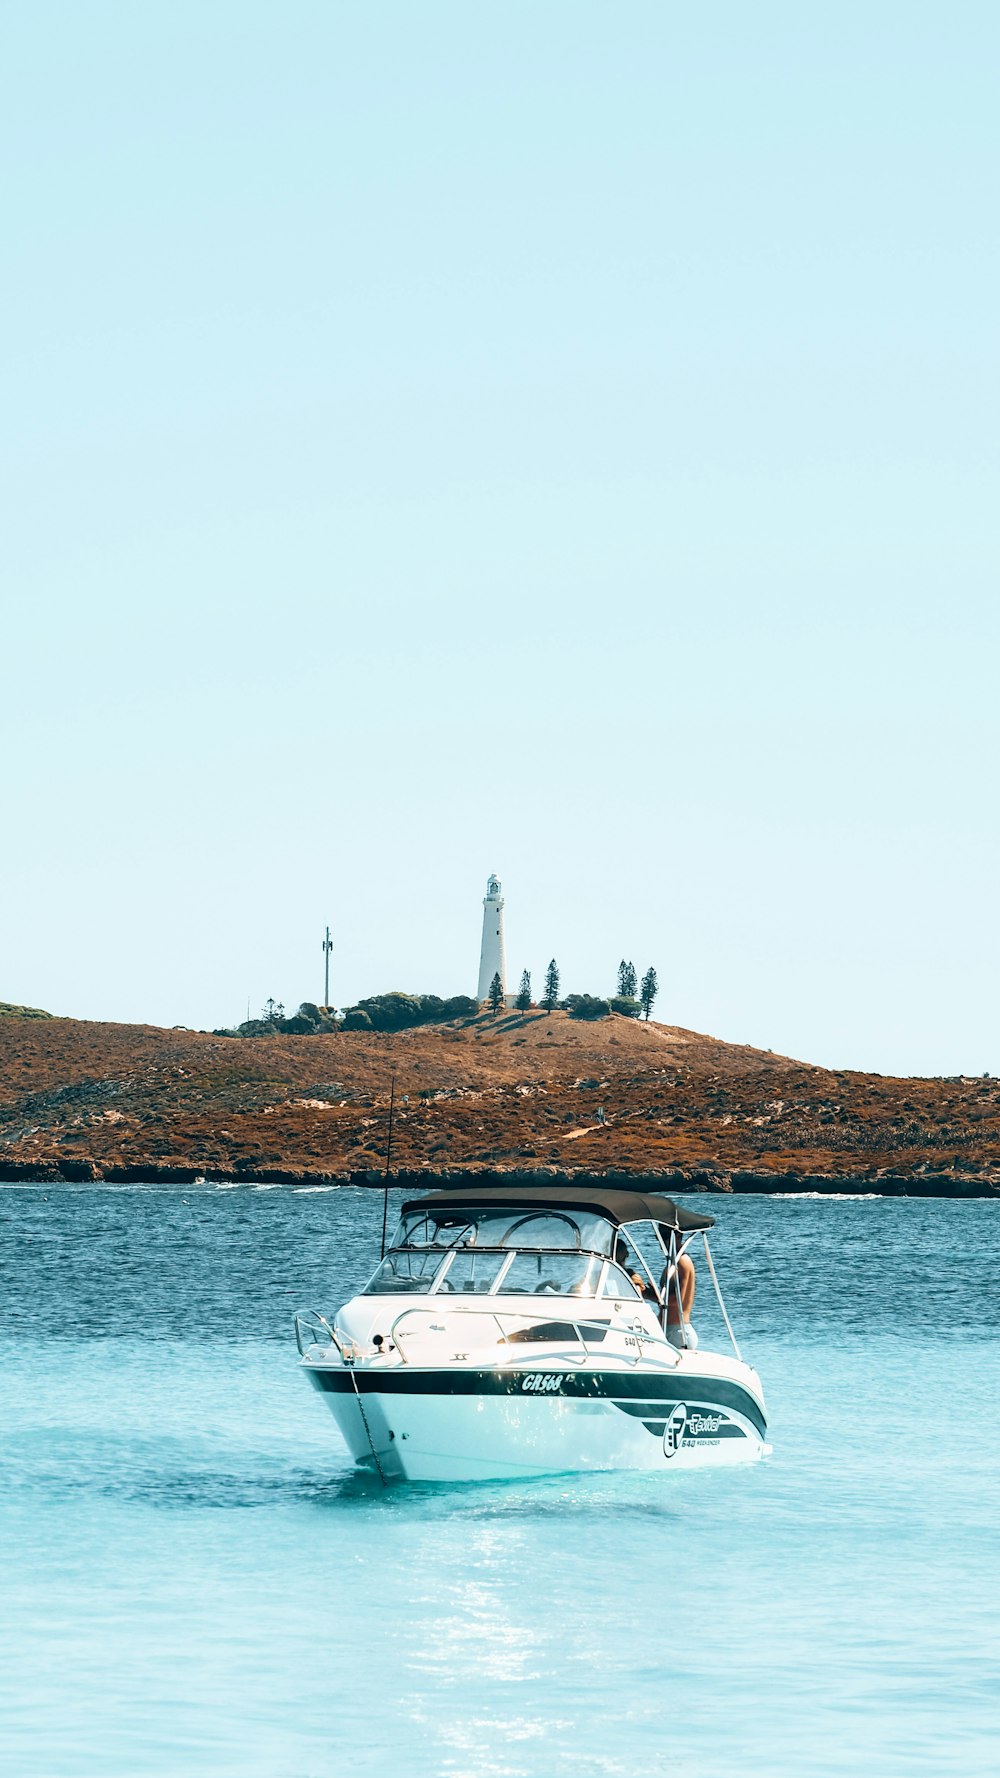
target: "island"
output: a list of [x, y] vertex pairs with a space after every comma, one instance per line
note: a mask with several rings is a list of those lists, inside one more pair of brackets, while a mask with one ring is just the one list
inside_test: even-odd
[[822, 1067], [671, 1026], [614, 1015], [593, 1022], [539, 1009], [477, 1013], [405, 1030], [233, 1037], [216, 1033], [19, 1015], [13, 1007], [0, 1022], [0, 1178], [9, 1181], [242, 1180], [381, 1184], [388, 1164], [398, 1183], [456, 1183], [468, 1178], [641, 1180], [670, 1192], [847, 1192], [952, 1197], [1000, 1195], [1000, 1081], [989, 1077], [895, 1078]]

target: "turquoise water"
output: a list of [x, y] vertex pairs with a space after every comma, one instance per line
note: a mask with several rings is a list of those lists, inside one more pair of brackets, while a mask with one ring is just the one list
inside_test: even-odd
[[[383, 1491], [351, 1470], [331, 1416], [296, 1371], [292, 1309], [334, 1306], [354, 1289], [377, 1252], [381, 1199], [350, 1191], [0, 1188], [0, 1769], [11, 1778], [168, 1774], [186, 1778], [346, 1778], [352, 1774], [509, 1778], [866, 1774], [871, 1778], [995, 1774], [998, 1764], [997, 1600], [1000, 1589], [1000, 1339], [1000, 1205], [898, 1201], [716, 1200], [715, 1251], [737, 1333], [768, 1390], [774, 1456], [745, 1470]], [[695, 1321], [712, 1330], [702, 1284]]]

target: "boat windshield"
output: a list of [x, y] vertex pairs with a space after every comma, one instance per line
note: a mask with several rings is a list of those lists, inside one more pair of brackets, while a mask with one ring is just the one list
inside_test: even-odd
[[613, 1231], [610, 1222], [592, 1213], [549, 1209], [526, 1212], [522, 1209], [498, 1210], [493, 1208], [479, 1212], [473, 1209], [414, 1211], [402, 1217], [393, 1238], [392, 1248], [409, 1250], [466, 1248], [509, 1249], [543, 1249], [548, 1252], [573, 1251], [610, 1255]]
[[624, 1270], [594, 1254], [535, 1250], [515, 1251], [499, 1249], [462, 1248], [445, 1250], [429, 1249], [395, 1249], [386, 1256], [364, 1291], [365, 1295], [427, 1294], [565, 1295], [595, 1298], [605, 1273], [603, 1296], [634, 1299], [639, 1295]]
[[441, 1252], [417, 1252], [409, 1251], [391, 1251], [382, 1261], [363, 1294], [424, 1294], [428, 1292], [443, 1264]]
[[456, 1251], [438, 1287], [441, 1293], [486, 1294], [491, 1290], [508, 1256], [505, 1252], [482, 1250], [474, 1248]]
[[524, 1294], [596, 1296], [603, 1262], [597, 1256], [585, 1254], [518, 1252], [499, 1284], [498, 1294]]

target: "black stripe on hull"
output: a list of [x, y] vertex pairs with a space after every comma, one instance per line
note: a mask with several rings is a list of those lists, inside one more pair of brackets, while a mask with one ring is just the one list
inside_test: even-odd
[[[741, 1427], [732, 1422], [723, 1422], [713, 1429], [711, 1436], [711, 1442], [717, 1442], [723, 1439], [744, 1438], [746, 1435]], [[648, 1432], [658, 1437], [662, 1437], [666, 1428], [666, 1421], [662, 1419], [657, 1420], [643, 1419], [642, 1423]], [[621, 1404], [613, 1404], [620, 1408]]]
[[[615, 1371], [570, 1372], [459, 1370], [420, 1371], [408, 1369], [375, 1372], [356, 1369], [332, 1370], [306, 1366], [313, 1385], [324, 1392], [374, 1394], [389, 1396], [428, 1395], [514, 1395], [534, 1398], [604, 1400], [651, 1421], [659, 1409], [668, 1411], [679, 1402], [711, 1404], [741, 1415], [764, 1438], [767, 1422], [757, 1401], [743, 1386], [726, 1379], [688, 1374], [653, 1377]], [[532, 1382], [530, 1392], [523, 1387], [529, 1378]]]

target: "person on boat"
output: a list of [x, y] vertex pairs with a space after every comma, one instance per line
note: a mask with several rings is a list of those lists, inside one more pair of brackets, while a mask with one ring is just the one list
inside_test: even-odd
[[641, 1268], [634, 1254], [630, 1252], [626, 1243], [619, 1237], [614, 1256], [615, 1262], [627, 1275], [641, 1298], [654, 1304], [659, 1308], [660, 1299], [650, 1278]]
[[631, 1281], [644, 1301], [651, 1302], [658, 1310], [660, 1306], [660, 1299], [650, 1277], [637, 1268], [629, 1270], [626, 1268]]
[[660, 1282], [661, 1293], [665, 1294], [666, 1306], [665, 1332], [669, 1341], [679, 1348], [696, 1349], [698, 1342], [697, 1334], [691, 1325], [690, 1318], [695, 1296], [696, 1278], [694, 1262], [686, 1251], [681, 1251], [664, 1270]]

